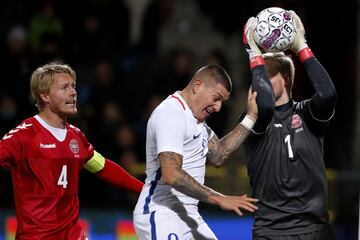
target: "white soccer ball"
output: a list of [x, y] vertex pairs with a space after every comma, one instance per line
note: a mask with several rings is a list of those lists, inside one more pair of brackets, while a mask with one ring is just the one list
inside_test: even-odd
[[256, 26], [254, 30], [253, 35], [254, 39], [258, 46], [262, 48], [266, 52], [279, 52], [287, 50], [291, 45], [295, 39], [296, 31], [294, 21], [288, 11], [278, 7], [271, 7], [263, 10], [256, 16]]

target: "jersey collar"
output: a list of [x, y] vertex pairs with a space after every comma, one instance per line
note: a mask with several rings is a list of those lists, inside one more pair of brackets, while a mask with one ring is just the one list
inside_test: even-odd
[[182, 97], [183, 96], [181, 96], [179, 91], [175, 92], [174, 94], [170, 95], [170, 97], [175, 98], [181, 105], [184, 111], [186, 111], [186, 109], [190, 109], [189, 108], [186, 102]]
[[282, 112], [286, 111], [291, 108], [292, 108], [293, 104], [293, 102], [291, 99], [290, 101], [282, 105], [277, 106], [275, 107], [276, 111], [280, 111]]

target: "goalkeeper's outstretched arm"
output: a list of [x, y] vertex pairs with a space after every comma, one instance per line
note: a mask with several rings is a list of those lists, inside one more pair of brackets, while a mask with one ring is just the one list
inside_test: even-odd
[[335, 109], [337, 94], [334, 86], [329, 75], [322, 65], [318, 62], [313, 53], [309, 47], [305, 38], [305, 30], [302, 22], [299, 16], [293, 11], [289, 11], [293, 18], [294, 18], [296, 30], [296, 36], [293, 44], [290, 49], [298, 55], [299, 59], [303, 64], [308, 76], [315, 91], [315, 93], [311, 99], [310, 107], [313, 117], [319, 120], [328, 120], [333, 114]]

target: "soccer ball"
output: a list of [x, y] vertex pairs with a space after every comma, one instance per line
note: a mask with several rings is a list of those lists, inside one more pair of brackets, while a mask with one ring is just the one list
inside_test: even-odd
[[278, 7], [271, 7], [263, 10], [256, 16], [256, 26], [254, 30], [253, 35], [254, 39], [258, 46], [262, 48], [266, 52], [279, 52], [287, 50], [291, 45], [295, 39], [296, 31], [294, 21], [288, 11]]

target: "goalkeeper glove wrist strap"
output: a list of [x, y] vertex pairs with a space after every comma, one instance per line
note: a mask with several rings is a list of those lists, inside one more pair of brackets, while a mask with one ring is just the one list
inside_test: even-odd
[[260, 65], [264, 65], [264, 58], [261, 56], [256, 56], [250, 59], [250, 69], [252, 69]]
[[299, 60], [303, 63], [305, 61], [310, 58], [314, 57], [314, 55], [310, 48], [308, 47], [301, 49], [298, 53]]

